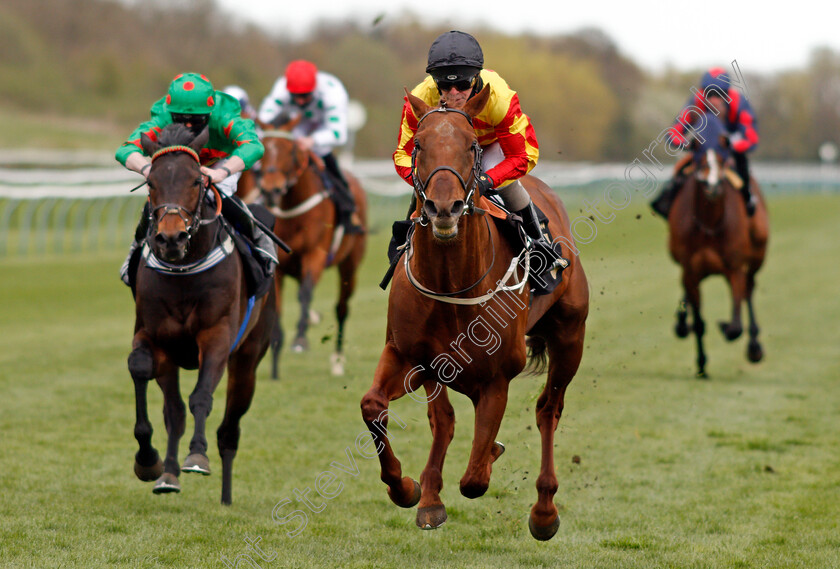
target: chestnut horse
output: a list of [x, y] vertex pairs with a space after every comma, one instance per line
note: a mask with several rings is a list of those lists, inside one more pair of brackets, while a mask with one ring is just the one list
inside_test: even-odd
[[[248, 298], [241, 259], [220, 219], [220, 196], [216, 193], [216, 212], [210, 211], [197, 154], [209, 138], [207, 128], [196, 138], [181, 125], [170, 125], [161, 132], [157, 142], [142, 136], [143, 151], [153, 159], [148, 178], [151, 230], [137, 274], [135, 331], [128, 366], [135, 385], [136, 405], [135, 436], [139, 444], [134, 467], [136, 475], [143, 481], [156, 480], [153, 493], [180, 492], [179, 471], [210, 474], [205, 425], [212, 406], [212, 395], [227, 366], [228, 378], [225, 413], [217, 432], [218, 446], [222, 461], [222, 504], [232, 503], [232, 467], [239, 440], [239, 423], [254, 397], [256, 367], [267, 350], [271, 329], [276, 320], [274, 290], [259, 299]], [[153, 429], [147, 415], [146, 386], [154, 378], [163, 390], [165, 426], [169, 437], [164, 461], [151, 443]], [[198, 369], [197, 383], [189, 398], [189, 407], [195, 419], [195, 429], [184, 465], [178, 466], [178, 445], [185, 430], [186, 412], [179, 385], [179, 368]]]
[[693, 320], [691, 328], [696, 337], [698, 377], [706, 377], [705, 365], [707, 360], [703, 344], [705, 324], [701, 316], [700, 282], [709, 275], [723, 275], [729, 283], [732, 297], [732, 317], [730, 322], [720, 322], [719, 326], [727, 340], [732, 341], [742, 334], [742, 303], [746, 301], [749, 320], [749, 340], [746, 357], [752, 362], [759, 362], [764, 354], [758, 339], [759, 330], [752, 302], [756, 273], [763, 264], [769, 233], [767, 209], [758, 183], [752, 178], [750, 187], [758, 202], [753, 217], [748, 217], [740, 188], [743, 182], [727, 165], [729, 150], [724, 125], [714, 114], [706, 114], [704, 126], [692, 144], [694, 152], [690, 175], [677, 195], [669, 214], [669, 247], [672, 258], [682, 267], [683, 300], [679, 303], [675, 333], [682, 338], [688, 337], [687, 311], [690, 306]]
[[[290, 130], [297, 124], [296, 120], [279, 127], [258, 123], [263, 130], [262, 142], [265, 148], [259, 185], [265, 205], [277, 218], [274, 228], [275, 234], [291, 247], [292, 252], [280, 259], [275, 275], [278, 316], [282, 313], [282, 294], [284, 278], [289, 275], [299, 283], [300, 314], [292, 350], [296, 352], [306, 351], [309, 347], [306, 335], [313, 313], [311, 306], [314, 290], [326, 268], [337, 266], [339, 274], [339, 297], [335, 308], [338, 327], [336, 337], [335, 352], [331, 357], [333, 375], [342, 375], [344, 371], [343, 338], [349, 300], [355, 290], [357, 274], [366, 246], [366, 232], [350, 234], [336, 233], [337, 210], [319, 172], [323, 165], [317, 155], [300, 149]], [[367, 218], [366, 196], [357, 179], [344, 172], [355, 200], [359, 225], [366, 228]], [[283, 336], [282, 329], [277, 347], [272, 344], [273, 358], [272, 377], [278, 377], [279, 352], [282, 347]]]
[[[535, 539], [549, 540], [559, 528], [559, 515], [552, 499], [558, 487], [553, 458], [555, 431], [564, 406], [564, 392], [578, 369], [582, 355], [589, 296], [587, 281], [580, 260], [572, 255], [561, 282], [551, 294], [531, 297], [527, 279], [528, 252], [506, 240], [482, 208], [474, 202], [481, 150], [471, 121], [484, 107], [490, 94], [487, 86], [460, 110], [428, 107], [421, 99], [407, 93], [414, 115], [418, 117], [413, 168], [416, 200], [415, 226], [402, 267], [395, 272], [389, 298], [385, 344], [370, 388], [361, 401], [362, 416], [374, 439], [381, 465], [381, 478], [393, 503], [406, 508], [419, 504], [415, 523], [422, 529], [439, 527], [448, 517], [441, 499], [443, 461], [454, 432], [454, 412], [447, 395], [447, 386], [470, 398], [475, 408], [474, 438], [469, 462], [460, 483], [460, 493], [469, 498], [481, 497], [488, 488], [493, 463], [505, 449], [495, 440], [505, 410], [510, 381], [525, 368], [529, 347], [533, 371], [544, 369], [547, 357], [548, 379], [536, 405], [536, 422], [540, 432], [542, 460], [536, 484], [538, 498], [530, 513], [529, 528]], [[403, 474], [387, 435], [390, 402], [423, 386], [426, 397], [410, 396], [427, 403], [433, 442], [419, 483]], [[544, 183], [529, 175], [520, 179], [539, 208], [548, 216], [551, 234], [573, 244], [569, 219], [562, 203]]]

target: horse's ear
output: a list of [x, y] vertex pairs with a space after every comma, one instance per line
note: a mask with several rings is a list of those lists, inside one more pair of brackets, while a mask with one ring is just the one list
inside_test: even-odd
[[153, 140], [146, 134], [142, 132], [141, 137], [141, 146], [144, 152], [147, 156], [151, 156], [155, 154], [161, 147], [159, 143]]
[[480, 92], [468, 100], [464, 107], [464, 111], [472, 117], [477, 116], [485, 107], [489, 98], [490, 92], [490, 87], [487, 83]]
[[418, 120], [431, 110], [431, 107], [425, 103], [422, 99], [413, 95], [404, 87], [404, 90], [406, 94], [406, 98], [410, 105], [415, 116]]
[[188, 145], [189, 147], [198, 152], [206, 145], [209, 140], [209, 127], [205, 127]]

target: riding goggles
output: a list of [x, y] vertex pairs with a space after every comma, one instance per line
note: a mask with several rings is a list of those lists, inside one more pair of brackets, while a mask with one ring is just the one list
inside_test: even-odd
[[185, 125], [189, 125], [188, 127], [193, 134], [197, 135], [209, 124], [210, 114], [198, 114], [176, 113], [170, 113], [173, 122]]
[[441, 92], [448, 91], [453, 87], [457, 90], [462, 92], [471, 89], [475, 83], [476, 76], [472, 76], [474, 77], [453, 80], [443, 79], [436, 80], [436, 85]]

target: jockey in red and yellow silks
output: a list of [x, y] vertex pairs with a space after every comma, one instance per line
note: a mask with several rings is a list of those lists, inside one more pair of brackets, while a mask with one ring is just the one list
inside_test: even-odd
[[[538, 162], [539, 148], [534, 129], [528, 116], [522, 112], [518, 96], [496, 72], [484, 68], [483, 51], [475, 38], [469, 34], [455, 30], [439, 35], [430, 46], [426, 71], [429, 75], [411, 92], [432, 107], [444, 104], [447, 108], [461, 109], [471, 97], [488, 88], [490, 92], [485, 108], [472, 120], [478, 140], [482, 148], [481, 167], [477, 183], [479, 192], [484, 193], [495, 189], [507, 208], [522, 219], [522, 226], [538, 248], [554, 253], [539, 223], [538, 213], [527, 191], [518, 179], [530, 172]], [[397, 148], [393, 154], [394, 166], [401, 178], [412, 185], [411, 159], [418, 122], [406, 98], [403, 108]], [[402, 238], [395, 233], [392, 245]]]
[[[506, 186], [532, 170], [537, 162], [539, 154], [538, 142], [529, 118], [521, 110], [518, 96], [496, 72], [483, 68], [473, 92], [479, 92], [486, 84], [490, 85], [491, 93], [488, 103], [479, 115], [472, 120], [480, 144], [484, 149], [497, 142], [504, 156], [501, 162], [485, 170], [497, 188]], [[406, 98], [403, 110], [398, 145], [393, 157], [396, 169], [401, 178], [411, 185], [411, 155], [413, 150], [417, 121]], [[413, 89], [412, 93], [434, 108], [440, 103], [440, 93], [432, 76], [427, 76], [424, 81]]]

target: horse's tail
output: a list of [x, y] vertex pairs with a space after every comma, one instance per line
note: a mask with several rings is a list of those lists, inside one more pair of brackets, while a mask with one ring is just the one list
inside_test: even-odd
[[527, 362], [524, 372], [529, 375], [543, 375], [547, 370], [548, 357], [547, 350], [547, 345], [545, 339], [537, 336], [528, 336], [526, 340], [526, 345], [528, 349]]

